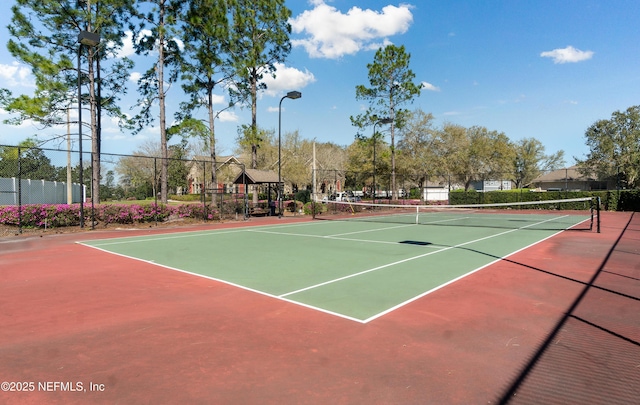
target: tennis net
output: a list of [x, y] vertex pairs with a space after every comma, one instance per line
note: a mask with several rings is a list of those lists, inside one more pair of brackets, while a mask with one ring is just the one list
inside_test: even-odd
[[330, 201], [322, 204], [322, 209], [316, 209], [315, 220], [335, 220], [396, 223], [439, 226], [486, 227], [496, 228], [552, 230], [593, 230], [594, 226], [599, 233], [600, 227], [599, 202], [597, 198], [586, 197], [568, 199], [526, 202], [462, 205], [423, 205], [401, 204], [378, 204], [358, 202], [344, 202]]

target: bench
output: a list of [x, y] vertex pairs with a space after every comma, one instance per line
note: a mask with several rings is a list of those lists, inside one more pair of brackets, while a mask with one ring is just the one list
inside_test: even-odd
[[269, 210], [265, 208], [257, 207], [250, 207], [249, 210], [249, 215], [252, 216], [265, 216], [269, 215]]

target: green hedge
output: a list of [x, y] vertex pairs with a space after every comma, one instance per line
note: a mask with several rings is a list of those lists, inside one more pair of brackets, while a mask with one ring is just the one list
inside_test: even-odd
[[[182, 195], [170, 195], [169, 198], [171, 200], [185, 202], [194, 202], [201, 201], [202, 197], [201, 194], [184, 194]], [[210, 200], [211, 199], [209, 194], [208, 200]]]
[[[600, 191], [561, 191], [533, 192], [526, 189], [520, 190], [500, 191], [484, 192], [470, 191], [466, 192], [462, 191], [452, 191], [449, 196], [449, 204], [454, 205], [483, 204], [525, 202], [542, 201], [569, 199], [587, 197], [600, 197], [601, 201], [601, 208], [610, 211], [640, 211], [640, 190]], [[584, 203], [563, 203], [561, 209], [586, 209]]]
[[616, 210], [621, 211], [640, 211], [640, 190], [624, 190], [619, 192], [609, 192], [613, 195], [620, 195], [616, 200]]

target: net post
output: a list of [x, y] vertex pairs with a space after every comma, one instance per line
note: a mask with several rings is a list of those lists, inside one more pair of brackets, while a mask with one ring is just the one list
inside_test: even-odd
[[416, 219], [415, 224], [418, 225], [419, 223], [419, 206], [416, 206]]
[[601, 198], [599, 195], [597, 198], [596, 205], [597, 223], [597, 233], [600, 233], [600, 212]]

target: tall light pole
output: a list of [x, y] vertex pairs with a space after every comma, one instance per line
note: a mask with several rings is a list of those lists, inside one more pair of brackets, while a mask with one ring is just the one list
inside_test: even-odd
[[372, 189], [373, 197], [373, 202], [376, 203], [376, 183], [375, 179], [376, 169], [376, 128], [377, 124], [388, 124], [392, 122], [392, 119], [385, 117], [374, 122], [372, 139], [373, 141], [373, 185]]
[[282, 195], [283, 189], [281, 177], [281, 111], [282, 101], [287, 98], [292, 99], [297, 99], [301, 97], [301, 92], [297, 91], [289, 91], [286, 95], [282, 97], [279, 103], [279, 113], [278, 136], [278, 191], [277, 195], [278, 201], [278, 217], [281, 218], [282, 216]]
[[80, 188], [80, 227], [84, 228], [84, 191], [83, 170], [82, 157], [83, 159], [82, 138], [82, 91], [81, 86], [82, 82], [81, 77], [81, 52], [83, 45], [90, 47], [96, 47], [100, 42], [100, 36], [96, 33], [85, 31], [80, 31], [78, 38], [77, 64], [78, 84], [78, 108], [79, 140], [79, 166]]
[[73, 188], [71, 170], [71, 136], [70, 109], [70, 105], [67, 109], [67, 204], [69, 205], [73, 204]]

